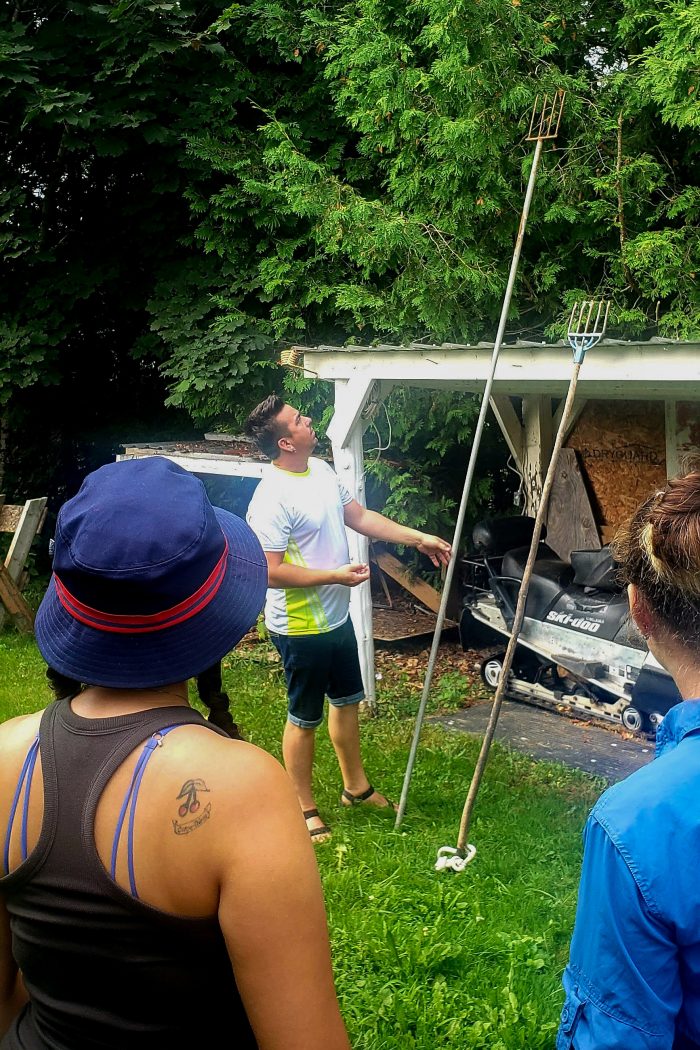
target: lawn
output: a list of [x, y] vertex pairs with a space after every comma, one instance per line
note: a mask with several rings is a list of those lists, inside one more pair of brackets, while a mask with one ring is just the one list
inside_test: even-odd
[[[438, 1050], [443, 1047], [494, 1050], [552, 1049], [562, 998], [560, 980], [573, 922], [581, 849], [581, 831], [587, 812], [604, 786], [601, 781], [554, 764], [538, 763], [495, 744], [477, 802], [470, 837], [479, 850], [474, 861], [462, 874], [433, 871], [438, 847], [455, 844], [463, 803], [480, 742], [427, 725], [422, 734], [405, 820], [397, 832], [389, 814], [340, 808], [338, 775], [326, 729], [319, 730], [317, 750], [317, 800], [322, 814], [333, 827], [333, 839], [316, 850], [325, 890], [339, 999], [355, 1050]], [[377, 786], [394, 798], [399, 798], [422, 681], [412, 660], [393, 653], [381, 661], [380, 718], [363, 718], [364, 753], [369, 774]], [[235, 715], [250, 740], [279, 757], [285, 707], [282, 671], [268, 642], [249, 637], [225, 662], [225, 678]], [[7, 629], [0, 636], [0, 720], [44, 706], [48, 700], [43, 663], [32, 640]], [[435, 703], [457, 705], [474, 686], [471, 682], [461, 688], [454, 668], [436, 682]]]

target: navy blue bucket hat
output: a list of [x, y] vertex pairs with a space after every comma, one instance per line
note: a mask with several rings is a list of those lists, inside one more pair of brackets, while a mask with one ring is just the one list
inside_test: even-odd
[[254, 624], [263, 605], [267, 583], [267, 564], [261, 545], [248, 525], [239, 517], [211, 505], [201, 480], [161, 456], [111, 463], [88, 475], [77, 495], [62, 506], [57, 519], [52, 578], [36, 616], [35, 633], [39, 649], [49, 665], [66, 676], [89, 684], [117, 688], [148, 688], [173, 683], [197, 675], [220, 660]]

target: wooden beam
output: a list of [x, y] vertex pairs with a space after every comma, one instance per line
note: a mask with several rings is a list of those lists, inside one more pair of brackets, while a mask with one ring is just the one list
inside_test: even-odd
[[[431, 388], [460, 389], [481, 392], [490, 373], [493, 349], [492, 343], [472, 346], [350, 347], [319, 346], [305, 350], [305, 364], [326, 380], [370, 378], [425, 386]], [[666, 341], [631, 343], [620, 341], [603, 341], [596, 347], [595, 354], [588, 354], [578, 382], [581, 398], [680, 400], [700, 400], [700, 344]], [[571, 349], [568, 345], [530, 345], [502, 346], [492, 390], [493, 395], [544, 395], [561, 398], [566, 396], [572, 372]]]
[[362, 415], [374, 385], [374, 379], [366, 374], [358, 377], [353, 377], [343, 384], [336, 383], [334, 415], [327, 429], [327, 434], [333, 445], [343, 447], [347, 445], [356, 425], [361, 425], [363, 431], [369, 422], [362, 424]]
[[524, 428], [516, 412], [510, 397], [501, 395], [497, 395], [490, 398], [490, 404], [516, 465], [517, 469], [522, 472], [523, 464]]

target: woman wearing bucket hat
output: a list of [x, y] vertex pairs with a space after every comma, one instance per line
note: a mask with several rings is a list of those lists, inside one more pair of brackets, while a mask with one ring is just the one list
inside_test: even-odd
[[161, 457], [109, 464], [88, 476], [77, 496], [62, 507], [57, 523], [53, 576], [36, 618], [36, 638], [43, 657], [58, 674], [87, 684], [76, 697], [59, 700], [40, 713], [11, 720], [0, 727], [0, 1042], [1, 1050], [184, 1049], [222, 1045], [249, 1050], [349, 1050], [334, 989], [322, 892], [312, 847], [290, 782], [279, 763], [261, 750], [227, 736], [189, 707], [187, 682], [229, 652], [256, 620], [267, 588], [266, 560], [255, 536], [242, 520], [210, 505], [200, 480]]

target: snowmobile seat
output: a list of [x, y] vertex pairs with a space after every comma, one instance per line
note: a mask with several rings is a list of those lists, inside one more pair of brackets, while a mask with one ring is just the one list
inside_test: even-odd
[[[477, 522], [472, 530], [472, 539], [475, 550], [478, 554], [488, 557], [497, 557], [502, 556], [514, 548], [518, 548], [531, 542], [535, 521], [533, 517], [520, 515], [494, 519], [488, 519]], [[546, 536], [546, 529], [543, 525], [541, 536], [543, 540]]]
[[[529, 585], [526, 611], [528, 616], [542, 617], [561, 593], [573, 581], [574, 571], [571, 565], [559, 558], [553, 550], [544, 542], [540, 542]], [[522, 579], [530, 550], [529, 546], [511, 550], [503, 557], [501, 576]]]
[[597, 589], [612, 592], [621, 592], [621, 585], [617, 574], [619, 567], [613, 557], [608, 545], [598, 550], [586, 551], [572, 551], [570, 557], [574, 572], [574, 584], [581, 587]]

